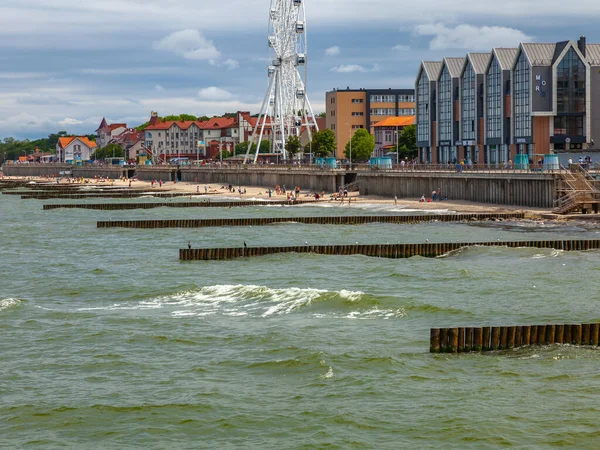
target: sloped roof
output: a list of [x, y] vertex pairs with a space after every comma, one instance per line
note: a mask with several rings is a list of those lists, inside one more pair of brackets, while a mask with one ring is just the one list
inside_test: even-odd
[[70, 144], [76, 139], [82, 142], [82, 143], [90, 148], [96, 148], [96, 142], [92, 141], [91, 141], [86, 137], [79, 136], [75, 136], [71, 137], [63, 137], [59, 138], [59, 143], [60, 147], [64, 149], [66, 147]]
[[107, 122], [105, 118], [103, 118], [100, 125], [96, 131], [96, 132], [102, 130], [109, 128]]
[[442, 63], [441, 61], [423, 61], [422, 66], [426, 73], [430, 81], [434, 81], [438, 79], [441, 71]]
[[108, 126], [110, 129], [114, 131], [115, 129], [122, 128], [127, 128], [127, 125], [125, 124], [112, 124]]
[[586, 58], [591, 65], [596, 66], [600, 66], [600, 44], [587, 44], [586, 47]]
[[402, 127], [410, 125], [414, 125], [416, 122], [416, 116], [398, 116], [394, 117], [389, 117], [381, 121], [380, 121], [373, 125], [374, 128], [381, 127]]
[[149, 131], [158, 130], [166, 130], [170, 129], [174, 125], [175, 125], [182, 130], [188, 130], [195, 123], [199, 128], [203, 128], [203, 127], [206, 122], [196, 121], [161, 121], [163, 122], [158, 122], [154, 125], [150, 125], [144, 129]]
[[231, 127], [237, 120], [233, 118], [217, 118], [219, 117], [211, 119], [207, 122], [203, 124], [202, 129], [221, 129]]
[[466, 57], [447, 57], [443, 59], [450, 74], [454, 78], [460, 78], [462, 68], [464, 65]]
[[[492, 53], [469, 53], [468, 58], [471, 62], [474, 70], [476, 74], [481, 74], [485, 73], [486, 68]], [[466, 63], [465, 66], [466, 68]]]
[[533, 67], [534, 66], [551, 66], [554, 61], [555, 53], [557, 44], [537, 43], [523, 43], [522, 46], [526, 53]]
[[518, 48], [494, 48], [493, 51], [497, 59], [502, 70], [511, 70], [514, 60], [518, 52]]

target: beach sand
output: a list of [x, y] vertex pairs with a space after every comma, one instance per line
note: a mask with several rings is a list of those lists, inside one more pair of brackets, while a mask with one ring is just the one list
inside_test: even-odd
[[[439, 202], [420, 202], [418, 198], [398, 198], [397, 206], [404, 209], [428, 211], [435, 210], [446, 210], [461, 213], [506, 212], [525, 212], [527, 216], [536, 217], [551, 214], [551, 210], [539, 208], [528, 208], [517, 206], [486, 204], [450, 199]], [[188, 182], [165, 182], [160, 188], [157, 183], [153, 187], [150, 181], [131, 180], [131, 188], [159, 192], [188, 192], [192, 196], [197, 193], [204, 194], [206, 185], [210, 194], [216, 195], [221, 194], [228, 197], [234, 197], [242, 199], [262, 199], [269, 200], [268, 187], [242, 186], [242, 190], [246, 190], [245, 194], [239, 195], [235, 186], [236, 192], [232, 193], [227, 190], [227, 186], [212, 184], [207, 185]], [[357, 192], [350, 192], [348, 197], [352, 200], [349, 206], [367, 204], [395, 205], [395, 199], [377, 196], [362, 196]], [[112, 182], [101, 182], [91, 179], [86, 185], [129, 187], [129, 180], [116, 180]], [[276, 195], [273, 185], [271, 200], [287, 200], [287, 194]], [[27, 177], [30, 181], [47, 183], [56, 179]], [[301, 190], [300, 199], [309, 199], [314, 192], [312, 191]], [[321, 202], [333, 202], [330, 198], [331, 192], [325, 192]], [[24, 177], [4, 177], [5, 180], [18, 180]], [[61, 184], [74, 185], [66, 180], [61, 180]]]

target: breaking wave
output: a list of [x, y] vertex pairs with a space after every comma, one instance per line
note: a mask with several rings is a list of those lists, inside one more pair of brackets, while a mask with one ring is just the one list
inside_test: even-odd
[[0, 311], [13, 307], [17, 307], [23, 303], [23, 301], [18, 299], [12, 298], [8, 298], [6, 299], [0, 299]]
[[247, 316], [267, 318], [286, 315], [307, 309], [315, 318], [328, 317], [355, 319], [394, 318], [406, 316], [404, 309], [396, 309], [380, 306], [376, 298], [363, 292], [346, 290], [334, 291], [296, 287], [276, 289], [263, 286], [247, 285], [215, 285], [203, 287], [198, 290], [188, 291], [158, 297], [134, 303], [120, 303], [102, 307], [82, 308], [78, 311], [103, 310], [126, 310], [163, 309], [175, 317], [201, 317], [218, 315], [243, 317]]

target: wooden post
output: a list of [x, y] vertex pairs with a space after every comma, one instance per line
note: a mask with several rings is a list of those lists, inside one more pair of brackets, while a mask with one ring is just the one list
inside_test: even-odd
[[482, 343], [482, 351], [489, 351], [491, 347], [490, 341], [491, 337], [491, 328], [489, 327], [484, 327], [482, 332], [483, 336]]
[[477, 327], [472, 329], [473, 333], [473, 337], [472, 350], [476, 352], [478, 352], [482, 351], [483, 347], [483, 330], [481, 327]]
[[516, 348], [522, 347], [522, 332], [523, 328], [522, 326], [518, 326], [516, 327], [515, 328], [515, 340], [514, 344]]
[[544, 325], [538, 325], [538, 336], [537, 341], [539, 345], [545, 345], [546, 343], [546, 326]]
[[503, 326], [501, 327], [500, 328], [500, 349], [504, 350], [508, 348], [508, 327], [504, 326]]
[[474, 332], [473, 328], [469, 327], [468, 327], [466, 328], [465, 329], [465, 352], [469, 352], [473, 351], [474, 344], [473, 343], [473, 336]]
[[[459, 327], [458, 330], [458, 342], [457, 351], [460, 353], [465, 352], [465, 328]], [[469, 349], [466, 351], [470, 351], [470, 347]]]
[[522, 326], [522, 334], [521, 345], [523, 346], [527, 346], [531, 345], [531, 326]]
[[572, 325], [572, 343], [575, 345], [581, 345], [582, 341], [582, 325]]
[[582, 327], [582, 336], [581, 345], [589, 345], [590, 341], [590, 324], [583, 324]]
[[448, 351], [448, 329], [444, 328], [440, 329], [440, 352], [443, 353], [447, 353]]
[[551, 345], [555, 344], [555, 325], [547, 325], [546, 328], [546, 336], [545, 341], [546, 345]]
[[458, 352], [459, 330], [458, 328], [453, 328], [449, 329], [449, 335], [450, 353], [456, 353]]
[[564, 338], [563, 343], [566, 344], [572, 344], [573, 339], [572, 336], [572, 325], [565, 325], [563, 326], [564, 332]]
[[511, 326], [507, 328], [507, 347], [505, 348], [511, 349], [515, 347], [516, 331], [516, 327], [512, 326]]
[[538, 329], [537, 325], [532, 325], [534, 326], [530, 326], [530, 345], [537, 345], [539, 344], [538, 337]]
[[500, 347], [500, 328], [498, 327], [492, 327], [491, 330], [491, 344], [490, 349], [493, 350], [498, 350]]
[[598, 323], [594, 323], [590, 325], [590, 345], [594, 346], [598, 346], [599, 344], [600, 336], [600, 324]]
[[564, 339], [564, 325], [560, 324], [562, 325], [556, 325], [555, 328], [555, 343], [560, 344], [564, 344], [565, 340]]
[[430, 352], [433, 353], [440, 353], [440, 329], [434, 328], [435, 329], [431, 329], [430, 338]]

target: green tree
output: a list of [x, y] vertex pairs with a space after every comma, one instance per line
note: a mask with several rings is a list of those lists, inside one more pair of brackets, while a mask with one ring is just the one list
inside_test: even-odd
[[322, 118], [326, 118], [326, 112], [323, 112], [319, 113], [317, 117]]
[[217, 154], [217, 159], [221, 159], [224, 160], [229, 158], [232, 156], [230, 152], [225, 149], [223, 149], [220, 154]]
[[106, 158], [111, 158], [113, 157], [118, 158], [122, 158], [125, 156], [122, 148], [118, 144], [111, 143], [101, 149], [97, 149], [92, 155], [91, 159], [96, 160], [103, 160]]
[[177, 115], [169, 115], [164, 117], [165, 122], [166, 121], [197, 121], [198, 117], [195, 116], [190, 114], [181, 114]]
[[345, 153], [346, 157], [356, 161], [368, 161], [375, 148], [375, 138], [366, 129], [362, 128], [356, 131], [352, 137], [350, 142], [346, 143]]
[[313, 135], [312, 146], [312, 151], [315, 156], [319, 156], [324, 157], [330, 155], [335, 154], [336, 148], [336, 142], [335, 135], [331, 129], [325, 129], [318, 132]]
[[296, 154], [300, 152], [301, 148], [301, 144], [300, 139], [296, 136], [290, 136], [287, 141], [285, 147], [285, 149], [291, 159], [293, 159]]
[[404, 159], [412, 159], [417, 157], [418, 153], [418, 149], [416, 143], [416, 125], [410, 125], [405, 127], [401, 132], [398, 138], [398, 145], [396, 149], [398, 153], [399, 160]]
[[[235, 146], [234, 151], [235, 155], [245, 155], [248, 149], [249, 141], [245, 141], [240, 143]], [[267, 140], [263, 140], [261, 143], [259, 153], [270, 153], [270, 142]], [[252, 154], [256, 152], [256, 143], [252, 144], [252, 148], [250, 153]]]

